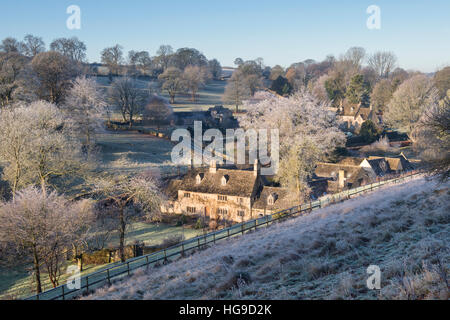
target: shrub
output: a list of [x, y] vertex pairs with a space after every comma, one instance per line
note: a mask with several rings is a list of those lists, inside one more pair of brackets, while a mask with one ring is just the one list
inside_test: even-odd
[[209, 222], [209, 228], [212, 230], [216, 230], [218, 228], [218, 224], [216, 220], [213, 220]]
[[202, 229], [206, 226], [202, 218], [198, 218], [194, 227], [196, 229]]
[[164, 248], [168, 248], [180, 243], [185, 240], [185, 237], [182, 235], [174, 235], [166, 238], [162, 241], [161, 247]]
[[371, 120], [367, 120], [362, 124], [359, 135], [363, 138], [365, 142], [370, 143], [371, 143], [377, 140], [379, 136], [379, 132], [378, 129], [375, 124]]

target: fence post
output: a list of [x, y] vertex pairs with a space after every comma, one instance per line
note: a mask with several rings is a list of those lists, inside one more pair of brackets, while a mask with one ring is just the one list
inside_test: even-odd
[[215, 243], [216, 242], [215, 237], [215, 233], [213, 233], [213, 242]]
[[244, 226], [242, 223], [241, 228], [242, 234], [244, 234]]
[[229, 229], [230, 230], [228, 227], [227, 232], [227, 236], [229, 239], [230, 235]]
[[130, 273], [129, 262], [127, 262], [127, 268], [128, 276], [130, 276]]
[[86, 290], [87, 294], [89, 292], [89, 288], [88, 277], [90, 276], [86, 276]]
[[200, 241], [198, 237], [198, 249], [200, 249]]
[[110, 275], [109, 268], [107, 270], [107, 274], [108, 284], [111, 285]]

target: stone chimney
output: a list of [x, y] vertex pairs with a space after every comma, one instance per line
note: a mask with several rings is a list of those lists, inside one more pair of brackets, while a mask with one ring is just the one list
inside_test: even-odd
[[258, 159], [257, 158], [254, 162], [254, 166], [253, 173], [254, 171], [254, 176], [257, 177], [260, 175], [260, 164]]
[[209, 171], [210, 173], [215, 174], [217, 171], [217, 164], [215, 160], [212, 160], [210, 163], [210, 167]]
[[339, 190], [340, 189], [344, 189], [345, 185], [345, 171], [343, 170], [339, 170], [338, 177]]

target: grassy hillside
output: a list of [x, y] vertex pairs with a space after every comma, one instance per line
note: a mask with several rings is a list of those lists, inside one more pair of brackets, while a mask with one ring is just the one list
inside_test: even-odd
[[[186, 111], [193, 111], [206, 110], [216, 105], [223, 105], [222, 99], [227, 81], [213, 80], [207, 83], [204, 87], [199, 89], [197, 100], [195, 101], [191, 101], [191, 97], [189, 93], [179, 94], [176, 97], [173, 107], [175, 112]], [[137, 80], [139, 88], [144, 89], [150, 89], [154, 92], [159, 94], [169, 99], [169, 96], [166, 91], [161, 91], [157, 81]], [[110, 85], [108, 77], [97, 77], [97, 81], [102, 88], [109, 89]]]
[[138, 133], [130, 132], [117, 132], [105, 131], [97, 136], [97, 141], [103, 165], [110, 171], [117, 173], [135, 173], [145, 171], [166, 171], [175, 170], [171, 161], [171, 153], [173, 145], [170, 141]]
[[[129, 279], [117, 282], [109, 287], [101, 289], [86, 299], [409, 299], [445, 299], [449, 298], [448, 275], [450, 270], [449, 227], [450, 217], [449, 184], [441, 185], [421, 178], [401, 185], [389, 186], [376, 192], [316, 211], [311, 215], [297, 218], [220, 244], [163, 267], [139, 270]], [[382, 290], [378, 291], [368, 290], [366, 284], [367, 277], [366, 270], [369, 265], [378, 265], [381, 269]]]

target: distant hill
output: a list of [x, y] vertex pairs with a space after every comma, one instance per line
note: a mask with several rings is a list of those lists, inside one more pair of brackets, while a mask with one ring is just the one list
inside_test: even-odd
[[[449, 246], [450, 200], [449, 183], [441, 185], [423, 178], [418, 179], [399, 185], [388, 186], [373, 193], [316, 211], [309, 216], [299, 217], [217, 245], [186, 258], [155, 269], [138, 270], [132, 278], [117, 282], [108, 288], [101, 289], [86, 299], [440, 299], [449, 298], [446, 282], [449, 274], [450, 252]], [[365, 284], [368, 276], [366, 270], [369, 265], [378, 265], [381, 270], [381, 291], [370, 291]]]

